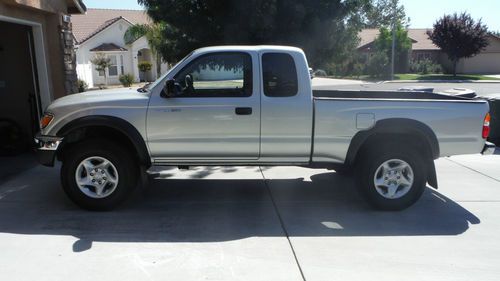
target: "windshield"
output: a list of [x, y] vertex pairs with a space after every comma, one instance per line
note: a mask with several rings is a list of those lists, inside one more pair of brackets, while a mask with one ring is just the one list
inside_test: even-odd
[[155, 87], [162, 81], [163, 81], [168, 74], [173, 70], [175, 69], [182, 63], [190, 57], [191, 57], [194, 52], [194, 51], [190, 53], [182, 59], [174, 66], [168, 71], [159, 78], [156, 81], [145, 86], [143, 87], [148, 91], [149, 91]]

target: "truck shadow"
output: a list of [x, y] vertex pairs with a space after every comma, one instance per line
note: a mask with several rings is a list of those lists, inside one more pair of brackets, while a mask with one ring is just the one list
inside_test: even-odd
[[51, 172], [48, 176], [36, 178], [30, 174], [35, 170], [54, 171], [43, 167], [38, 167], [0, 186], [0, 233], [35, 235], [64, 235], [79, 238], [72, 246], [75, 253], [92, 248], [92, 242], [210, 242], [227, 241], [258, 236], [285, 236], [280, 219], [288, 234], [295, 237], [378, 236], [457, 235], [468, 231], [469, 225], [480, 224], [479, 218], [455, 202], [436, 191], [428, 189], [421, 200], [414, 206], [402, 212], [382, 212], [371, 210], [358, 196], [352, 179], [340, 176], [333, 172], [314, 175], [310, 178], [267, 180], [255, 179], [239, 180], [205, 179], [174, 179], [153, 181], [146, 191], [139, 191], [134, 198], [115, 211], [102, 213], [83, 211], [67, 200], [60, 188], [57, 173]]

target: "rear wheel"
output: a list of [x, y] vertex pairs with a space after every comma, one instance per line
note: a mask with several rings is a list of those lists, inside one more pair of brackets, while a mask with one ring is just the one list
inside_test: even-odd
[[407, 208], [414, 204], [421, 196], [425, 190], [427, 181], [425, 165], [425, 158], [415, 148], [411, 147], [403, 149], [392, 149], [398, 145], [387, 144], [367, 151], [363, 156], [358, 166], [357, 173], [358, 187], [362, 194], [371, 206], [377, 209], [384, 210], [402, 210]]
[[78, 144], [68, 149], [65, 154], [61, 171], [61, 178], [63, 189], [70, 199], [80, 207], [90, 210], [98, 211], [109, 210], [114, 208], [125, 200], [132, 192], [137, 185], [138, 167], [135, 160], [125, 148], [106, 140], [90, 140]]

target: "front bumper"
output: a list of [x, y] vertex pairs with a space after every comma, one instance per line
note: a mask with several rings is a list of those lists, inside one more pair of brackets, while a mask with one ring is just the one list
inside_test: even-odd
[[50, 167], [54, 166], [55, 158], [56, 158], [57, 150], [62, 142], [63, 138], [59, 137], [49, 136], [44, 136], [39, 134], [35, 137], [35, 141], [38, 145], [36, 153], [39, 163], [45, 166], [50, 166]]
[[486, 142], [484, 146], [483, 151], [482, 150], [481, 154], [486, 155], [491, 155], [495, 153], [496, 146], [495, 145], [495, 144], [488, 142]]

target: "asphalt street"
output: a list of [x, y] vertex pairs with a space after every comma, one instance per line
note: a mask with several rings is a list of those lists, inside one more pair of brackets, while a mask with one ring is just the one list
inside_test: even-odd
[[[152, 184], [116, 211], [100, 213], [83, 211], [68, 201], [60, 187], [58, 169], [26, 164], [23, 172], [10, 176], [0, 184], [0, 279], [12, 281], [23, 280], [118, 280], [122, 281], [153, 280], [370, 280], [454, 280], [497, 280], [500, 274], [500, 154], [489, 156], [471, 155], [436, 160], [440, 190], [427, 189], [422, 199], [410, 209], [400, 212], [380, 212], [371, 210], [357, 195], [352, 178], [341, 176], [332, 171], [290, 167], [200, 167], [181, 172], [177, 168], [159, 169]], [[8, 165], [9, 161], [1, 158], [0, 165]]]

